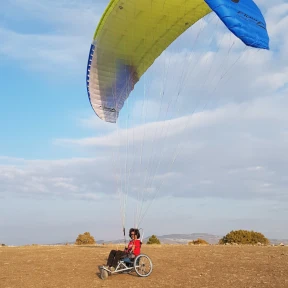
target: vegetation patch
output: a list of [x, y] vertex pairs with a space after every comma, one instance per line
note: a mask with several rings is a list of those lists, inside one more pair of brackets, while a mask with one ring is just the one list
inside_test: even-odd
[[160, 240], [155, 236], [157, 235], [153, 235], [148, 239], [147, 244], [161, 244]]
[[232, 244], [253, 245], [260, 245], [258, 244], [265, 245], [269, 245], [270, 243], [269, 241], [262, 233], [253, 231], [243, 230], [233, 230], [219, 240], [219, 244], [223, 245], [228, 244]]
[[199, 238], [197, 240], [193, 240], [189, 242], [188, 241], [188, 245], [209, 245], [209, 243], [203, 239]]
[[79, 234], [76, 240], [75, 244], [78, 245], [83, 245], [96, 244], [96, 242], [93, 236], [91, 236], [89, 232], [85, 232], [84, 234]]

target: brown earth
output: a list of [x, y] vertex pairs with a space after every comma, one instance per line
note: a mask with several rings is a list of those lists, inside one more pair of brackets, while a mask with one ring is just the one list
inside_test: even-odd
[[154, 265], [152, 274], [147, 278], [141, 278], [133, 274], [121, 274], [109, 276], [107, 280], [100, 280], [98, 266], [105, 264], [110, 250], [116, 248], [122, 249], [122, 247], [100, 245], [83, 247], [72, 246], [34, 246], [12, 247], [0, 247], [0, 288], [40, 288], [44, 287], [51, 288], [62, 288], [128, 287], [178, 287], [215, 288], [219, 287], [226, 288], [246, 288], [250, 287], [265, 288], [288, 288], [288, 247], [218, 246], [219, 245], [203, 246], [171, 245], [154, 246], [143, 245], [142, 252], [150, 256]]

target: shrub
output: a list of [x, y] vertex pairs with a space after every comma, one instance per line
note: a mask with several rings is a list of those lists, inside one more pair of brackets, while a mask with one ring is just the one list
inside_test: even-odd
[[203, 239], [198, 238], [197, 240], [193, 240], [190, 242], [188, 242], [188, 245], [209, 245], [209, 243]]
[[79, 234], [76, 240], [75, 244], [78, 245], [97, 244], [96, 243], [96, 242], [93, 236], [91, 236], [89, 232], [85, 232], [84, 234]]
[[154, 235], [153, 235], [148, 239], [147, 244], [161, 244], [159, 239]]
[[3, 247], [6, 246], [4, 243], [0, 245]]
[[235, 231], [233, 230], [230, 232], [225, 236], [219, 240], [219, 244], [255, 244], [253, 245], [260, 243], [265, 245], [269, 244], [269, 240], [261, 233], [252, 231], [242, 230], [237, 230]]

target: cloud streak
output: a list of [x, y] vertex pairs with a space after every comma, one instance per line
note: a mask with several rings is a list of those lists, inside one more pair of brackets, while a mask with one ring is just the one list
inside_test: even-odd
[[[83, 147], [90, 146], [90, 155], [100, 155], [97, 157], [48, 161], [36, 160], [32, 161], [15, 159], [1, 158], [1, 162], [6, 163], [1, 165], [1, 184], [0, 191], [5, 195], [17, 194], [26, 197], [51, 197], [55, 196], [82, 199], [102, 197], [117, 197], [117, 189], [124, 188], [127, 174], [129, 179], [129, 191], [131, 197], [136, 197], [140, 191], [146, 193], [145, 198], [154, 197], [154, 193], [160, 189], [158, 196], [191, 197], [216, 197], [234, 199], [267, 199], [283, 201], [288, 201], [286, 189], [288, 182], [285, 172], [288, 168], [287, 147], [287, 113], [280, 107], [287, 107], [287, 99], [280, 94], [278, 97], [269, 97], [238, 105], [230, 105], [211, 111], [207, 111], [190, 116], [172, 120], [167, 134], [154, 133], [161, 129], [161, 123], [151, 123], [128, 130], [130, 145], [126, 155], [127, 136], [126, 131], [110, 132], [104, 137], [96, 137], [88, 139], [57, 140], [56, 144], [68, 144]], [[188, 119], [187, 129], [180, 129]], [[181, 191], [178, 190], [181, 182]], [[143, 139], [143, 133], [147, 130]], [[128, 169], [124, 169], [127, 163]]]
[[[78, 74], [80, 69], [85, 70], [86, 62], [90, 44], [97, 22], [100, 17], [98, 8], [104, 7], [106, 1], [96, 5], [91, 1], [69, 3], [66, 1], [49, 1], [20, 0], [5, 2], [6, 12], [3, 16], [3, 24], [0, 30], [0, 38], [2, 39], [0, 49], [0, 54], [7, 59], [16, 61], [23, 66], [33, 70], [56, 71], [61, 68], [62, 74], [64, 70], [71, 73], [71, 69], [73, 69], [73, 74]], [[25, 22], [26, 26], [31, 28], [27, 31], [23, 30], [22, 22]], [[34, 29], [35, 23], [39, 23], [34, 33], [29, 32]], [[16, 23], [13, 29], [9, 28], [9, 23]], [[33, 22], [33, 26], [28, 24]]]

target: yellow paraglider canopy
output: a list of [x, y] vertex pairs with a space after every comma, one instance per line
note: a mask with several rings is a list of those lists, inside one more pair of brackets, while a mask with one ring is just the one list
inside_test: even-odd
[[108, 122], [116, 122], [120, 111], [134, 86], [159, 55], [177, 38], [192, 25], [211, 11], [208, 5], [202, 0], [193, 0], [193, 1], [181, 0], [111, 0], [99, 23], [95, 33], [88, 63], [87, 84], [87, 88], [91, 104], [97, 115], [102, 119]]
[[112, 0], [106, 9], [95, 32], [94, 39], [105, 49], [112, 50], [116, 58], [125, 60], [135, 67], [139, 79], [147, 69], [162, 52], [177, 38], [192, 25], [211, 11], [208, 5], [202, 0], [195, 0], [191, 1], [183, 0], [144, 0], [126, 1]]

